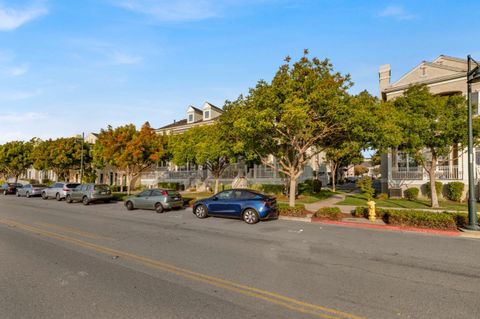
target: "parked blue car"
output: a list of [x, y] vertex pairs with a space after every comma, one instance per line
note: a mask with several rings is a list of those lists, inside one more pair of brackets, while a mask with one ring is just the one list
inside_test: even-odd
[[265, 195], [252, 190], [242, 189], [234, 189], [221, 192], [209, 198], [200, 200], [194, 203], [193, 212], [198, 218], [205, 218], [209, 216], [216, 216], [242, 219], [249, 224], [254, 224], [261, 220], [273, 219], [278, 218], [278, 211], [275, 197]]

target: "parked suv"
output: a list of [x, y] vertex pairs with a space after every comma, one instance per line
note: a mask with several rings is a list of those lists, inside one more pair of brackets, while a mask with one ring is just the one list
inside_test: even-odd
[[69, 192], [81, 184], [77, 183], [74, 183], [58, 182], [51, 186], [44, 189], [42, 193], [42, 198], [45, 199], [54, 198], [58, 201], [59, 201], [66, 198], [66, 196]]
[[113, 197], [110, 189], [108, 185], [102, 184], [96, 184], [91, 183], [87, 184], [81, 184], [66, 194], [66, 202], [71, 203], [75, 201], [81, 202], [85, 205], [88, 205], [89, 203], [101, 201], [105, 202], [109, 202]]
[[36, 184], [26, 184], [23, 188], [18, 188], [16, 193], [17, 197], [24, 196], [28, 198], [29, 198], [33, 196], [41, 196], [41, 195], [43, 191], [46, 187], [44, 185]]

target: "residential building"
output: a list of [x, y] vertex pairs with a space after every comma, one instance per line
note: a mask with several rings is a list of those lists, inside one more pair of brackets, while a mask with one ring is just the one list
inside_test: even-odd
[[[414, 84], [426, 84], [432, 94], [443, 95], [461, 94], [466, 96], [467, 90], [467, 59], [441, 55], [431, 62], [423, 61], [392, 84], [391, 79], [391, 68], [389, 64], [380, 66], [379, 73], [379, 82], [381, 98], [385, 101], [389, 101], [401, 96], [408, 87]], [[393, 196], [402, 196], [402, 191], [409, 187], [419, 187], [428, 182], [428, 175], [424, 169], [416, 163], [410, 155], [400, 149], [392, 150], [387, 154], [382, 155], [381, 173], [382, 177], [382, 192], [388, 192]], [[465, 147], [457, 145], [452, 145], [452, 150], [448, 156], [438, 160], [436, 176], [439, 181], [445, 184], [451, 181], [459, 181], [467, 184], [468, 180], [467, 156]], [[474, 84], [472, 97], [476, 106], [475, 113], [478, 114], [478, 101], [480, 84]], [[480, 147], [476, 152], [476, 176], [479, 177], [480, 159]]]

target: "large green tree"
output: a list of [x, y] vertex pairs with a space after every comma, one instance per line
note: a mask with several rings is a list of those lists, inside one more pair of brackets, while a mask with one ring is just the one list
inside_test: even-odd
[[[289, 179], [289, 205], [294, 207], [297, 181], [303, 171], [305, 166], [313, 156], [324, 150], [329, 137], [334, 136], [342, 137], [336, 133], [342, 129], [345, 117], [348, 113], [348, 90], [352, 84], [348, 75], [343, 75], [334, 71], [332, 66], [328, 60], [310, 59], [307, 50], [298, 62], [292, 63], [288, 57], [279, 69], [271, 82], [259, 81], [255, 88], [251, 89], [246, 97], [240, 97], [235, 101], [226, 105], [226, 111], [234, 114], [227, 114], [226, 118], [230, 125], [230, 133], [236, 137], [232, 139], [236, 147], [244, 147], [249, 154], [254, 154], [265, 164], [285, 174]], [[270, 155], [274, 156], [278, 164], [272, 163]]]
[[192, 163], [206, 167], [215, 180], [215, 186], [214, 190], [216, 194], [219, 189], [219, 180], [222, 174], [231, 162], [235, 161], [237, 153], [235, 152], [232, 144], [225, 136], [229, 128], [224, 126], [222, 122], [210, 125], [198, 126], [193, 128], [182, 134], [174, 136], [170, 147], [173, 162], [177, 165], [184, 165], [188, 163]]
[[[54, 140], [36, 141], [33, 153], [33, 166], [37, 169], [45, 171], [52, 170], [56, 175], [58, 180], [67, 180], [70, 174], [71, 170], [80, 170], [82, 154], [82, 140], [78, 138], [72, 137], [70, 138], [59, 138]], [[90, 167], [91, 158], [88, 143], [84, 143], [83, 148], [83, 153], [84, 169]]]
[[405, 92], [403, 96], [398, 98], [393, 101], [394, 106], [401, 116], [398, 121], [398, 125], [401, 129], [402, 134], [401, 145], [404, 151], [408, 152], [425, 170], [428, 173], [431, 193], [430, 195], [432, 208], [439, 207], [438, 199], [435, 189], [436, 174], [438, 160], [442, 157], [446, 157], [451, 153], [453, 145], [466, 145], [467, 139], [467, 116], [465, 98], [459, 95], [447, 96], [440, 96], [430, 93], [428, 87], [424, 85], [416, 85], [408, 88]]
[[32, 164], [32, 152], [33, 146], [32, 142], [14, 141], [3, 144], [0, 148], [0, 166], [4, 173], [8, 177], [14, 177], [17, 183], [19, 176], [27, 170]]
[[127, 191], [129, 195], [140, 174], [154, 165], [165, 155], [165, 149], [166, 137], [161, 134], [157, 134], [147, 121], [138, 131], [133, 123], [115, 128], [110, 126], [104, 130], [102, 129], [94, 146], [93, 154], [95, 165], [99, 167], [109, 164], [125, 172], [127, 179]]

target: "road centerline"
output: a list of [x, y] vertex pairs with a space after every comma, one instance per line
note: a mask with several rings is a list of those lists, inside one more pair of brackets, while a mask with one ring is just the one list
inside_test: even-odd
[[322, 318], [339, 319], [345, 318], [352, 319], [364, 319], [364, 317], [358, 316], [331, 308], [321, 306], [305, 302], [276, 293], [245, 285], [227, 280], [181, 268], [167, 263], [115, 249], [95, 244], [54, 232], [49, 231], [8, 219], [0, 219], [0, 223], [12, 227], [62, 241], [107, 255], [118, 256], [144, 265], [153, 268], [176, 274], [176, 275], [196, 281], [215, 286], [244, 295], [269, 302], [297, 312], [308, 314]]

